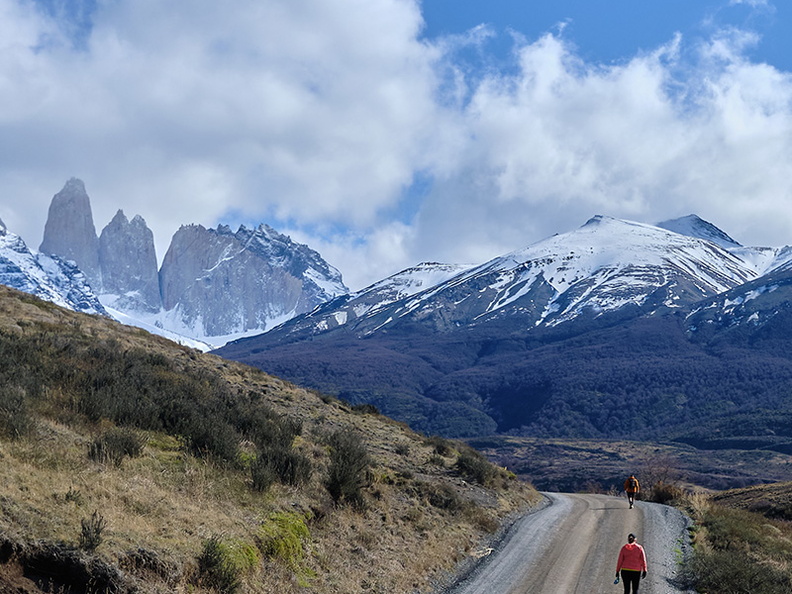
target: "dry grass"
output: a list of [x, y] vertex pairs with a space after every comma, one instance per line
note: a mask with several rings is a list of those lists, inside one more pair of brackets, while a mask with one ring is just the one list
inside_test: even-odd
[[[487, 487], [465, 481], [452, 469], [462, 447], [439, 457], [432, 444], [403, 425], [375, 414], [359, 414], [345, 404], [297, 387], [247, 367], [198, 352], [105, 319], [74, 314], [0, 286], [0, 330], [29, 337], [42, 332], [83, 340], [113, 340], [122, 348], [138, 348], [165, 356], [187, 375], [198, 369], [219, 375], [235, 394], [256, 393], [275, 413], [302, 420], [303, 430], [293, 445], [310, 460], [314, 471], [308, 483], [298, 488], [276, 485], [264, 493], [255, 492], [245, 470], [193, 456], [178, 437], [149, 431], [142, 456], [124, 459], [120, 465], [96, 463], [88, 458], [88, 444], [113, 425], [104, 420], [94, 424], [67, 409], [71, 395], [54, 389], [35, 405], [33, 433], [15, 440], [0, 439], [0, 534], [22, 544], [39, 541], [78, 546], [81, 521], [97, 511], [108, 524], [95, 555], [110, 565], [123, 567], [138, 579], [141, 592], [203, 592], [197, 577], [197, 561], [206, 540], [213, 536], [255, 551], [260, 526], [278, 513], [293, 513], [305, 519], [309, 534], [302, 559], [292, 561], [262, 556], [241, 576], [243, 593], [285, 593], [428, 592], [460, 562], [484, 546], [501, 520], [536, 502], [539, 497], [531, 487], [498, 470]], [[342, 427], [358, 431], [371, 458], [371, 479], [361, 508], [335, 506], [323, 483], [329, 459], [325, 436]], [[431, 503], [427, 498], [432, 489], [454, 493], [455, 508]], [[164, 575], [130, 562], [136, 555], [155, 558]], [[13, 561], [0, 564], [0, 584], [20, 573]], [[29, 592], [37, 592], [34, 585], [24, 583]]]
[[691, 586], [702, 592], [718, 592], [724, 594], [737, 594], [743, 592], [786, 593], [792, 590], [792, 526], [787, 522], [769, 519], [758, 513], [748, 511], [742, 506], [755, 498], [757, 491], [776, 494], [789, 492], [790, 484], [736, 490], [716, 495], [698, 493], [690, 495], [681, 502], [695, 523], [694, 536], [695, 554], [687, 569], [688, 578]]

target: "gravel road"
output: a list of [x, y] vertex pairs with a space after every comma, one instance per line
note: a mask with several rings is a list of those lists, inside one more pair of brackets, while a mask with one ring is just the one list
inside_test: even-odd
[[622, 584], [614, 585], [615, 569], [618, 553], [629, 532], [636, 534], [638, 542], [644, 546], [648, 562], [647, 578], [641, 582], [640, 594], [675, 594], [688, 591], [677, 589], [672, 583], [678, 569], [678, 562], [690, 549], [687, 531], [688, 520], [676, 509], [658, 504], [637, 502], [634, 509], [629, 509], [626, 499], [602, 495], [545, 493], [550, 504], [520, 519], [512, 528], [497, 548], [462, 581], [446, 591], [450, 594], [591, 594], [623, 592]]

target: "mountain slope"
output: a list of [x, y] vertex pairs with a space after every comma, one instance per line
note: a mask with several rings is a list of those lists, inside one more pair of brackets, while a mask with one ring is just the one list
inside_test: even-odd
[[[432, 331], [449, 332], [461, 327], [482, 326], [499, 319], [510, 318], [513, 325], [526, 331], [539, 327], [552, 327], [571, 321], [589, 321], [612, 314], [645, 315], [663, 308], [678, 308], [722, 292], [757, 277], [755, 268], [730, 252], [708, 241], [681, 235], [651, 226], [604, 217], [595, 217], [578, 230], [556, 236], [475, 267], [466, 267], [452, 277], [416, 292], [384, 296], [381, 283], [302, 318], [283, 325], [258, 340], [259, 348], [275, 341], [296, 340], [347, 325], [356, 336], [373, 335], [406, 323], [418, 324]], [[387, 286], [419, 272], [409, 270], [382, 282]]]
[[[0, 441], [3, 514], [0, 518], [0, 586], [18, 591], [207, 592], [231, 588], [223, 576], [234, 578], [243, 592], [295, 594], [308, 588], [313, 592], [428, 592], [489, 539], [503, 517], [535, 501], [536, 493], [458, 443], [426, 439], [368, 409], [351, 409], [347, 404], [301, 389], [259, 371], [195, 351], [101, 317], [75, 314], [29, 295], [0, 286]], [[351, 445], [354, 452], [364, 451], [366, 464], [353, 478], [359, 497], [339, 495], [331, 489], [336, 452]]]
[[[474, 436], [497, 432], [549, 436], [695, 439], [696, 429], [723, 422], [737, 412], [763, 419], [767, 409], [789, 410], [786, 386], [792, 379], [792, 363], [780, 344], [788, 344], [789, 330], [781, 324], [789, 296], [768, 288], [782, 285], [784, 250], [725, 249], [710, 241], [632, 222], [596, 217], [576, 231], [557, 236], [460, 273], [423, 290], [362, 308], [358, 317], [350, 314], [356, 304], [378, 297], [373, 291], [330, 303], [258, 337], [230, 343], [217, 352], [309, 386], [321, 388], [355, 402], [374, 402], [380, 409], [422, 431], [457, 436]], [[734, 323], [758, 319], [768, 320], [766, 328], [743, 324], [745, 337], [738, 343], [724, 337]], [[756, 349], [756, 338], [778, 329], [780, 343], [765, 341]], [[792, 436], [782, 433], [767, 446], [783, 448]], [[750, 310], [768, 299], [779, 299], [763, 313]], [[759, 277], [768, 268], [776, 271]]]
[[20, 236], [8, 231], [0, 220], [0, 284], [31, 294], [72, 310], [87, 313], [108, 315], [89, 285], [84, 275], [73, 263], [64, 261], [57, 257], [32, 253]]

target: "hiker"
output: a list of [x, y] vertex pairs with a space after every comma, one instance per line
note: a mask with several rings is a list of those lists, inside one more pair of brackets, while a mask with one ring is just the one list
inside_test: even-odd
[[630, 509], [634, 508], [634, 503], [636, 494], [640, 492], [640, 486], [638, 480], [635, 476], [631, 474], [625, 482], [624, 485], [624, 489], [627, 494]]
[[639, 588], [640, 580], [646, 577], [647, 569], [647, 565], [645, 552], [642, 546], [636, 542], [636, 537], [631, 532], [628, 536], [628, 543], [623, 546], [620, 551], [617, 563], [616, 573], [617, 583], [620, 576], [623, 582], [624, 588], [624, 594], [630, 594], [630, 587], [632, 587], [632, 593], [636, 594]]

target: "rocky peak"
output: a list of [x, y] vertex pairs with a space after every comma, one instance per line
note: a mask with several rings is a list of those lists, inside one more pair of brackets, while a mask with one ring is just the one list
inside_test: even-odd
[[118, 295], [114, 307], [126, 310], [158, 312], [161, 306], [156, 254], [153, 234], [142, 217], [137, 214], [130, 222], [120, 209], [103, 230], [99, 239], [99, 260], [103, 283], [103, 293]]
[[294, 315], [308, 311], [326, 300], [346, 292], [339, 273], [324, 261], [319, 254], [266, 227], [251, 230], [243, 226], [235, 233], [223, 224], [214, 229], [207, 229], [200, 225], [187, 225], [180, 228], [174, 236], [160, 270], [160, 286], [165, 310], [173, 312], [185, 329], [191, 331], [192, 335], [219, 336], [264, 330]]
[[93, 286], [101, 287], [101, 273], [99, 263], [99, 253], [98, 240], [94, 226], [89, 198], [83, 182], [75, 177], [66, 182], [62, 190], [54, 196], [50, 205], [42, 242], [39, 249], [43, 253], [56, 255], [65, 260], [75, 262]]

